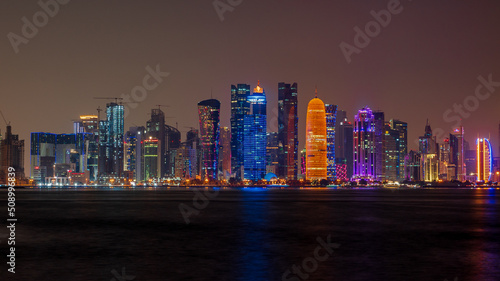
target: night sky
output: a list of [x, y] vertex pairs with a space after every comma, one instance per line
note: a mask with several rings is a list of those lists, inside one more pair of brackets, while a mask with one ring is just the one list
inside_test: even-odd
[[[23, 16], [33, 23], [33, 15], [42, 9], [36, 1], [3, 0], [0, 4], [1, 63], [0, 108], [11, 123], [14, 131], [26, 140], [26, 162], [29, 155], [30, 132], [72, 133], [72, 121], [85, 114], [95, 114], [98, 106], [105, 107], [106, 100], [94, 100], [96, 96], [111, 97], [129, 94], [134, 87], [141, 85], [147, 66], [154, 68], [159, 64], [161, 71], [170, 73], [125, 119], [125, 128], [145, 124], [153, 107], [158, 104], [171, 105], [165, 109], [168, 124], [178, 127], [184, 133], [190, 127], [198, 127], [197, 103], [211, 96], [221, 101], [221, 124], [229, 127], [230, 109], [230, 84], [247, 83], [253, 88], [259, 79], [268, 96], [268, 131], [276, 131], [277, 82], [297, 82], [299, 86], [299, 133], [300, 149], [304, 146], [306, 108], [317, 84], [319, 96], [325, 103], [338, 104], [353, 120], [354, 112], [364, 106], [385, 111], [387, 120], [393, 118], [408, 122], [410, 148], [416, 149], [414, 139], [423, 134], [426, 118], [430, 119], [432, 127], [450, 131], [453, 123], [443, 119], [444, 113], [475, 93], [479, 74], [486, 78], [492, 73], [492, 81], [500, 81], [500, 1], [435, 1], [427, 0], [401, 1], [402, 12], [392, 15], [391, 22], [358, 54], [353, 54], [351, 64], [347, 62], [339, 47], [342, 41], [354, 46], [355, 26], [362, 28], [373, 19], [369, 11], [386, 9], [390, 1], [314, 0], [244, 0], [230, 12], [224, 12], [222, 22], [211, 0], [145, 1], [121, 1], [73, 0], [66, 4], [25, 44], [20, 44], [17, 55], [8, 38], [10, 32], [22, 36]], [[467, 138], [471, 143], [476, 136], [491, 137], [497, 148], [500, 92], [499, 88], [463, 121]], [[0, 122], [3, 133], [5, 129], [4, 121]]]

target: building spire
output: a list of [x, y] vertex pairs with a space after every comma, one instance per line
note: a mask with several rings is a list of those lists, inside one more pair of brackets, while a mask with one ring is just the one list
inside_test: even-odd
[[317, 89], [317, 85], [315, 85], [315, 98], [317, 98], [317, 92], [318, 94]]

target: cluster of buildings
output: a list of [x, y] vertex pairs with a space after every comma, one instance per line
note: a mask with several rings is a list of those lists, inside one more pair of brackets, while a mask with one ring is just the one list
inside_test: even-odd
[[[125, 131], [124, 118], [124, 105], [117, 101], [107, 103], [103, 119], [99, 110], [97, 115], [86, 115], [74, 122], [74, 131], [70, 134], [58, 134], [43, 132], [31, 132], [29, 179], [38, 184], [60, 185], [73, 184], [154, 184], [176, 182], [192, 183], [215, 182], [254, 182], [276, 180], [284, 182], [317, 181], [340, 181], [391, 182], [414, 181], [435, 182], [442, 181], [479, 182], [498, 181], [499, 163], [493, 157], [490, 141], [486, 139], [478, 139], [474, 148], [464, 138], [464, 129], [460, 127], [451, 132], [446, 139], [438, 141], [432, 132], [430, 124], [426, 124], [423, 136], [419, 138], [419, 151], [408, 150], [408, 123], [395, 119], [386, 119], [383, 111], [374, 111], [367, 107], [361, 109], [350, 119], [345, 111], [332, 104], [326, 104], [316, 95], [309, 103], [307, 108], [305, 149], [299, 150], [298, 131], [298, 84], [278, 83], [278, 93], [277, 126], [272, 126], [274, 131], [268, 130], [267, 109], [267, 97], [259, 82], [252, 92], [249, 84], [231, 85], [231, 112], [230, 127], [220, 126], [221, 102], [215, 99], [204, 100], [198, 103], [199, 128], [190, 128], [183, 137], [179, 128], [165, 124], [166, 117], [160, 106], [152, 110], [150, 118], [144, 126], [134, 126]], [[15, 167], [18, 179], [24, 179], [24, 142], [11, 132], [11, 126], [7, 126], [6, 134], [0, 137], [0, 183], [6, 181], [6, 167]]]

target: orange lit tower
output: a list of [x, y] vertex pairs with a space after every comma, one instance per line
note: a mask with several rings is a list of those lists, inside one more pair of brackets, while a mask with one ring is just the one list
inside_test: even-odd
[[306, 180], [321, 180], [327, 178], [327, 138], [326, 119], [325, 106], [322, 100], [317, 97], [317, 88], [316, 91], [316, 97], [309, 102], [307, 111], [306, 130]]
[[477, 141], [477, 182], [486, 182], [490, 181], [492, 173], [493, 164], [492, 163], [492, 154], [491, 145], [489, 140], [485, 138], [478, 138]]

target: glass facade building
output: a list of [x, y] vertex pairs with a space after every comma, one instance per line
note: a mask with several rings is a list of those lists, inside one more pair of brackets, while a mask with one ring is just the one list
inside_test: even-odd
[[335, 141], [336, 125], [337, 105], [325, 104], [326, 117], [327, 139], [327, 179], [332, 181], [336, 179], [336, 163], [335, 148], [336, 146]]
[[231, 85], [231, 160], [231, 172], [235, 174], [235, 178], [239, 180], [243, 179], [243, 173], [242, 169], [243, 165], [243, 148], [244, 118], [250, 113], [250, 105], [247, 99], [250, 94], [250, 85], [246, 84], [237, 84], [237, 86]]
[[362, 108], [355, 116], [355, 122], [353, 130], [354, 159], [353, 168], [353, 179], [376, 180], [376, 172], [375, 167], [376, 163], [375, 148], [376, 144], [375, 139], [375, 120], [373, 112], [370, 108]]
[[297, 108], [298, 98], [298, 88], [297, 83], [287, 84], [282, 82], [278, 84], [278, 150], [279, 160], [277, 176], [289, 180], [296, 180], [298, 171], [298, 112]]
[[219, 141], [220, 131], [220, 102], [215, 99], [209, 99], [198, 103], [198, 107], [200, 131], [201, 147], [202, 151], [201, 172], [203, 179], [214, 180], [218, 180]]
[[243, 154], [244, 179], [256, 181], [264, 178], [266, 173], [266, 158], [267, 136], [267, 115], [266, 111], [267, 103], [264, 89], [260, 87], [260, 83], [259, 83], [252, 94], [247, 99], [250, 105], [251, 109], [248, 115], [244, 116]]

